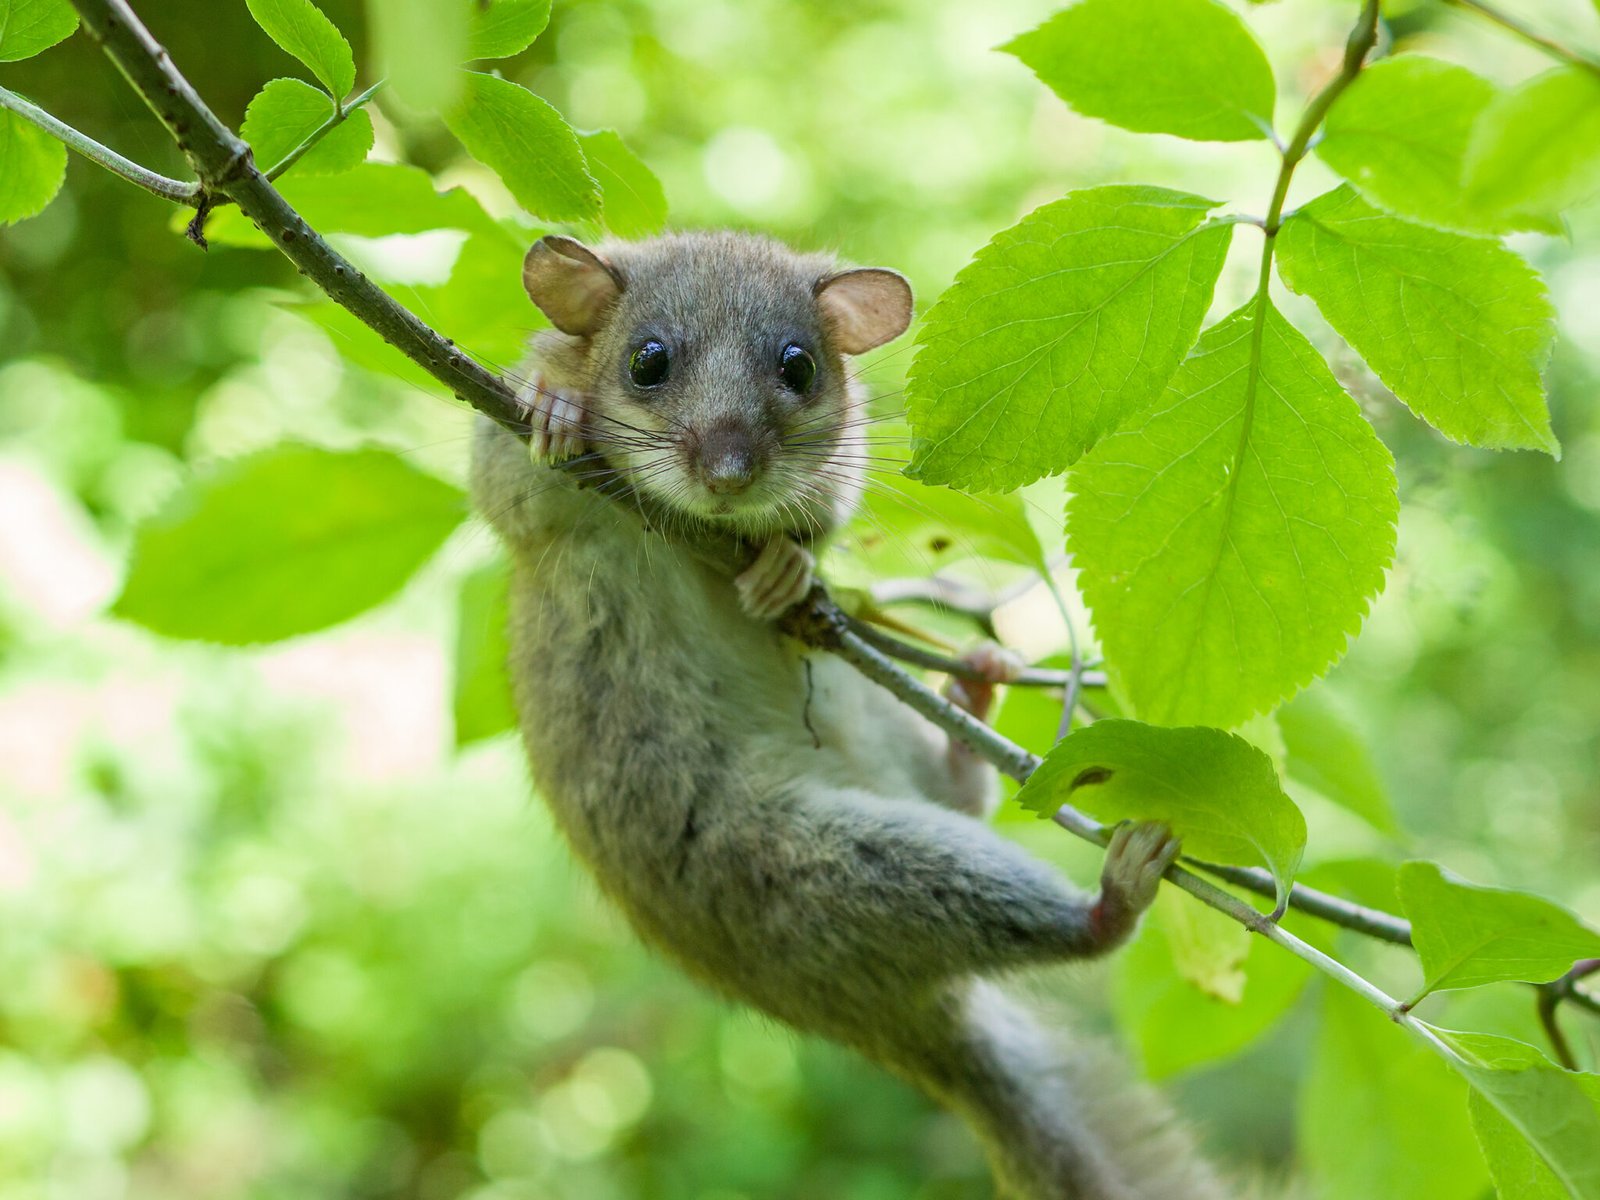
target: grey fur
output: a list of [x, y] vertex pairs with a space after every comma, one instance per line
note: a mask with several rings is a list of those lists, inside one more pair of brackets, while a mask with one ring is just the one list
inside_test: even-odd
[[[1097, 1073], [1075, 1072], [1049, 1035], [985, 976], [1100, 953], [1125, 937], [1145, 899], [1093, 918], [1090, 900], [972, 815], [993, 797], [992, 772], [952, 771], [947, 736], [834, 656], [812, 655], [741, 611], [730, 580], [673, 547], [614, 502], [531, 460], [520, 441], [484, 420], [476, 441], [474, 497], [510, 549], [513, 565], [511, 675], [533, 777], [573, 847], [640, 934], [708, 985], [799, 1028], [849, 1045], [960, 1111], [984, 1141], [1004, 1195], [1024, 1200], [1129, 1200], [1220, 1195], [1150, 1101], [1124, 1120], [1127, 1099], [1106, 1100]], [[600, 248], [625, 285], [593, 339], [541, 334], [535, 359], [549, 385], [584, 395], [591, 439], [623, 473], [649, 479], [679, 508], [710, 516], [705, 496], [689, 497], [695, 432], [733, 420], [764, 438], [763, 488], [755, 502], [720, 517], [748, 532], [822, 535], [846, 516], [860, 490], [860, 468], [840, 430], [858, 410], [814, 287], [836, 269], [832, 261], [737, 235], [697, 235]], [[671, 392], [642, 403], [624, 377], [628, 346], [646, 328], [684, 346]], [[818, 393], [804, 406], [772, 386], [774, 345], [798, 335], [818, 346]], [[825, 461], [789, 454], [785, 434], [821, 425], [830, 431]], [[1107, 1137], [1093, 1133], [1095, 1108], [1117, 1113]], [[665, 439], [653, 450], [612, 420]]]

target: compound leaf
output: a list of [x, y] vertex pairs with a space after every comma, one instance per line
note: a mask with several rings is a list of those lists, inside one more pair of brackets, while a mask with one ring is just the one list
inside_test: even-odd
[[1466, 199], [1461, 184], [1467, 150], [1477, 116], [1497, 97], [1495, 85], [1465, 68], [1421, 55], [1403, 54], [1369, 65], [1329, 111], [1316, 153], [1376, 205], [1413, 221], [1471, 232], [1499, 233], [1519, 229], [1557, 230], [1560, 225], [1545, 218], [1489, 213]]
[[1554, 340], [1554, 310], [1541, 279], [1521, 258], [1496, 241], [1428, 228], [1377, 212], [1346, 185], [1315, 199], [1285, 222], [1279, 237], [1280, 270], [1290, 288], [1312, 298], [1332, 326], [1356, 349], [1400, 400], [1448, 437], [1479, 447], [1539, 449], [1556, 455], [1560, 448], [1552, 432], [1540, 375]]
[[1295, 692], [1332, 664], [1357, 628], [1393, 554], [1398, 506], [1392, 457], [1313, 348], [1262, 296], [1205, 332], [1160, 401], [1096, 446], [1069, 478], [1068, 539], [1106, 656], [1140, 717], [1165, 724], [1206, 723], [1230, 728]]
[[1033, 69], [1041, 80], [1077, 111], [1134, 131], [1166, 133], [1201, 141], [1239, 141], [1267, 137], [1271, 128], [1277, 88], [1266, 55], [1240, 18], [1216, 0], [1082, 0], [1003, 47]]
[[1205, 222], [1213, 201], [1163, 188], [1119, 185], [1078, 191], [1036, 210], [982, 249], [930, 311], [922, 327], [908, 385], [908, 413], [915, 437], [910, 474], [931, 483], [948, 483], [976, 490], [1010, 489], [1065, 469], [1092, 445], [1158, 396], [1192, 345], [1212, 296], [1231, 235], [1231, 224]]

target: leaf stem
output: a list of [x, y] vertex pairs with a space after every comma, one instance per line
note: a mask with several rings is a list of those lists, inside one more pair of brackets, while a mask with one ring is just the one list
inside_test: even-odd
[[1476, 13], [1493, 23], [1498, 25], [1560, 61], [1600, 74], [1600, 63], [1546, 36], [1496, 7], [1481, 0], [1445, 0], [1451, 4]]
[[200, 185], [164, 176], [135, 163], [56, 118], [8, 89], [0, 86], [0, 106], [15, 113], [57, 139], [79, 154], [162, 199], [190, 206], [198, 205], [201, 193]]
[[303, 141], [287, 153], [276, 163], [264, 172], [264, 178], [268, 181], [275, 181], [293, 166], [300, 158], [317, 144], [330, 132], [345, 121], [351, 113], [361, 108], [385, 86], [385, 80], [380, 80], [346, 103], [335, 102], [335, 112], [322, 124], [306, 136]]

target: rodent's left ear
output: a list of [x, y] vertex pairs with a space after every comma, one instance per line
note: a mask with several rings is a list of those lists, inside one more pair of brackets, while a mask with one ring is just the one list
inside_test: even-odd
[[847, 354], [857, 355], [886, 343], [904, 332], [912, 317], [912, 291], [906, 279], [896, 272], [882, 268], [863, 268], [843, 271], [824, 277], [813, 288], [820, 309], [829, 322], [840, 350]]

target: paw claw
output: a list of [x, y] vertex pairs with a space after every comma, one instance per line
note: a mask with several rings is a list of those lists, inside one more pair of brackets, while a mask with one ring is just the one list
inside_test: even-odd
[[1107, 848], [1101, 883], [1103, 895], [1131, 918], [1141, 912], [1153, 902], [1162, 876], [1181, 853], [1181, 841], [1163, 821], [1125, 822], [1117, 828]]
[[763, 621], [776, 619], [808, 594], [813, 584], [815, 561], [810, 552], [786, 536], [778, 535], [768, 541], [752, 564], [736, 578], [735, 583], [742, 609], [751, 617]]
[[529, 453], [536, 463], [553, 464], [583, 453], [585, 449], [583, 429], [584, 406], [575, 396], [550, 386], [542, 376], [537, 376], [520, 396], [527, 407], [530, 428]]

